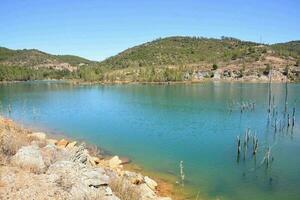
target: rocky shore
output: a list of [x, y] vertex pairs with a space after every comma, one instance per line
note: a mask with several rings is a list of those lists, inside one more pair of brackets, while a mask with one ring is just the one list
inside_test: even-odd
[[10, 199], [14, 200], [21, 199], [33, 199], [37, 200], [41, 199], [70, 200], [161, 200], [171, 200], [171, 197], [160, 197], [158, 191], [158, 185], [156, 181], [147, 176], [132, 171], [128, 171], [123, 168], [124, 162], [117, 155], [109, 159], [104, 159], [98, 152], [89, 150], [84, 143], [79, 143], [76, 141], [69, 141], [65, 139], [57, 140], [42, 132], [35, 132], [26, 129], [6, 118], [0, 117], [0, 199]]

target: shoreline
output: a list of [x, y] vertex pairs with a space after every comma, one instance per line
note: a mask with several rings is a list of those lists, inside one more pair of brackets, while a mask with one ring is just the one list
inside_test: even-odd
[[[201, 80], [174, 81], [154, 81], [150, 82], [146, 81], [115, 81], [111, 82], [105, 81], [85, 81], [78, 79], [46, 79], [36, 80], [14, 81], [0, 81], [0, 85], [3, 84], [25, 83], [30, 82], [48, 81], [59, 82], [63, 82], [75, 85], [103, 85], [107, 86], [114, 85], [172, 85], [183, 84], [188, 85], [205, 83], [212, 82], [233, 83], [245, 83], [264, 84], [269, 83], [269, 80], [255, 79], [225, 79], [221, 78], [219, 79], [209, 78], [205, 78]], [[295, 84], [300, 83], [299, 81], [283, 80], [271, 80], [272, 83], [284, 83]]]
[[[93, 159], [97, 160], [99, 167], [103, 167], [117, 172], [119, 174], [123, 174], [127, 172], [140, 175], [143, 177], [152, 177], [155, 179], [149, 179], [154, 181], [157, 186], [153, 188], [154, 192], [158, 197], [163, 196], [168, 196], [166, 197], [161, 197], [164, 200], [164, 199], [168, 200], [172, 198], [174, 200], [181, 200], [186, 199], [188, 194], [184, 193], [183, 189], [179, 190], [177, 189], [175, 181], [171, 183], [172, 178], [174, 181], [176, 177], [171, 177], [171, 175], [167, 178], [161, 174], [157, 172], [145, 170], [143, 167], [138, 165], [125, 157], [119, 157], [111, 152], [108, 154], [104, 152], [109, 152], [99, 147], [91, 144], [83, 140], [72, 140], [72, 138], [61, 133], [58, 134], [45, 132], [35, 132], [41, 129], [39, 128], [29, 127], [19, 122], [16, 122], [13, 120], [4, 116], [0, 115], [0, 126], [4, 125], [12, 129], [21, 131], [26, 133], [26, 137], [33, 134], [38, 133], [45, 134], [45, 138], [50, 141], [50, 143], [58, 147], [58, 144], [67, 142], [67, 145], [64, 147], [66, 150], [69, 144], [78, 145], [78, 141], [82, 142], [86, 144], [86, 148]], [[111, 166], [108, 164], [112, 160], [116, 160], [118, 164], [115, 166]], [[0, 188], [1, 186], [1, 173], [0, 175]], [[0, 164], [0, 170], [1, 168], [1, 162]], [[101, 153], [99, 153], [99, 148], [100, 150]]]
[[[184, 191], [177, 183], [176, 185], [177, 177], [173, 175], [161, 172], [157, 172], [150, 170], [145, 169], [142, 165], [135, 163], [135, 161], [130, 159], [130, 158], [123, 155], [118, 155], [121, 160], [126, 160], [127, 163], [123, 165], [123, 169], [137, 173], [141, 173], [142, 175], [146, 175], [154, 179], [158, 184], [158, 194], [161, 195], [170, 197], [174, 200], [184, 200], [190, 195]], [[30, 124], [25, 124], [20, 121], [12, 121], [23, 128], [33, 132], [39, 132], [41, 131], [46, 133], [46, 135], [57, 140], [65, 139], [68, 141], [78, 141], [78, 143], [84, 142], [88, 149], [94, 150], [96, 148], [101, 152], [101, 156], [103, 156], [103, 159], [110, 159], [116, 155], [111, 151], [95, 144], [91, 144], [82, 138], [73, 138], [63, 133], [40, 126], [34, 126]], [[3, 116], [0, 115], [0, 120], [2, 116], [3, 117], [10, 119], [9, 117]]]

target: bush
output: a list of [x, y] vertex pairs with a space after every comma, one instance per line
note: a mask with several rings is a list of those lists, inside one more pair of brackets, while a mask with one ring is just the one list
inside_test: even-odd
[[284, 70], [283, 75], [287, 76], [289, 71], [289, 67], [287, 65]]
[[267, 63], [265, 70], [263, 72], [264, 75], [269, 75], [271, 68], [272, 67], [268, 64]]
[[217, 70], [218, 69], [218, 65], [217, 64], [213, 64], [212, 68], [213, 70]]

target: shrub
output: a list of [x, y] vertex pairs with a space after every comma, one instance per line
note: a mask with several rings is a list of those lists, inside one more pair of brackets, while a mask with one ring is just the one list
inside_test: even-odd
[[287, 76], [288, 74], [289, 69], [288, 66], [286, 66], [283, 72], [283, 75]]
[[218, 69], [218, 65], [217, 64], [213, 64], [212, 68], [213, 70], [217, 70]]
[[263, 72], [264, 75], [269, 75], [271, 68], [272, 67], [268, 64], [267, 63], [266, 67]]

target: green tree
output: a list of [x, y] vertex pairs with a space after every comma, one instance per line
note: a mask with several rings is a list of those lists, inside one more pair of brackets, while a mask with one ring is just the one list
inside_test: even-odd
[[217, 70], [218, 69], [218, 65], [217, 64], [213, 64], [212, 68], [213, 70]]

